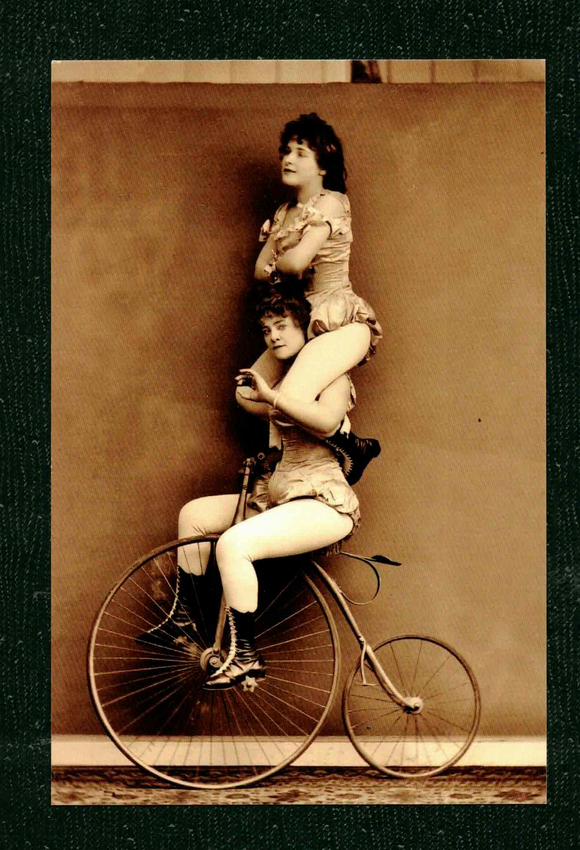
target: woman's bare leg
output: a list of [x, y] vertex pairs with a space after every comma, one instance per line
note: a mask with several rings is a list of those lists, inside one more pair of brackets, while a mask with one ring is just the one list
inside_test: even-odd
[[290, 396], [300, 399], [306, 403], [314, 401], [323, 389], [341, 375], [349, 371], [362, 361], [369, 349], [371, 338], [370, 328], [366, 324], [354, 322], [330, 332], [323, 333], [310, 341], [300, 352], [281, 384], [281, 389]]
[[342, 539], [352, 530], [353, 522], [349, 516], [341, 513], [323, 503], [313, 499], [297, 499], [264, 512], [233, 526], [223, 533], [217, 545], [216, 554], [227, 604], [240, 612], [256, 611], [258, 596], [258, 581], [253, 565], [253, 561], [300, 554], [328, 546]]
[[283, 374], [282, 364], [279, 360], [275, 358], [271, 351], [267, 348], [256, 361], [251, 368], [257, 371], [266, 381], [271, 387], [280, 380]]
[[[178, 524], [178, 537], [182, 538], [216, 533], [221, 534], [231, 526], [239, 498], [239, 494], [228, 494], [200, 498], [190, 501], [181, 509]], [[178, 548], [178, 564], [184, 572], [196, 575], [203, 575], [207, 568], [211, 550], [211, 543], [194, 543]], [[248, 516], [255, 513], [251, 508], [247, 508]]]

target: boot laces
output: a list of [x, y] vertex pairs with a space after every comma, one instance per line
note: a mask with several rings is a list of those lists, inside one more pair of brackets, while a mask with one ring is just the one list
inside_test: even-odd
[[161, 629], [173, 620], [174, 622], [174, 615], [178, 614], [178, 609], [184, 609], [183, 603], [180, 597], [180, 585], [181, 581], [179, 567], [176, 573], [176, 581], [172, 605], [170, 610], [163, 620], [151, 628], [147, 630], [147, 634], [153, 633]]
[[237, 644], [237, 635], [234, 618], [230, 608], [228, 608], [227, 611], [228, 619], [230, 627], [230, 649], [227, 657], [221, 666], [212, 674], [212, 678], [222, 674], [228, 670], [232, 663], [236, 654]]
[[344, 472], [347, 473], [353, 468], [354, 462], [352, 457], [345, 448], [331, 438], [327, 438], [326, 442], [342, 457], [343, 461], [344, 468]]

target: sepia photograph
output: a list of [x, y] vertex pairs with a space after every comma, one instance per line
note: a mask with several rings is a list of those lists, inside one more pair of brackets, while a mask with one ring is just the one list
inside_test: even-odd
[[384, 60], [53, 61], [51, 86], [52, 468], [52, 806], [546, 804], [546, 309], [545, 64], [542, 59]]

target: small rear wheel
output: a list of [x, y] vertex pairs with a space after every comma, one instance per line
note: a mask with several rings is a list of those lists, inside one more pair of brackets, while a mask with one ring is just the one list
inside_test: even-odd
[[356, 664], [346, 683], [343, 695], [343, 716], [348, 735], [360, 755], [372, 766], [386, 774], [397, 777], [427, 777], [436, 775], [457, 762], [465, 753], [475, 737], [479, 724], [481, 707], [479, 688], [471, 668], [458, 653], [442, 641], [419, 635], [402, 635], [385, 641], [374, 648], [375, 657], [386, 675], [402, 696], [409, 698], [410, 704], [402, 707], [390, 696], [380, 681], [373, 662], [365, 655], [363, 680], [361, 663]]
[[[106, 732], [127, 758], [151, 774], [186, 788], [230, 788], [248, 785], [273, 774], [296, 759], [317, 735], [337, 690], [339, 651], [336, 628], [326, 602], [310, 578], [303, 573], [304, 560], [290, 558], [257, 566], [260, 590], [256, 622], [256, 644], [266, 663], [266, 677], [246, 688], [247, 682], [225, 691], [207, 692], [201, 687], [210, 673], [221, 665], [229, 650], [230, 638], [227, 626], [220, 647], [215, 649], [215, 636], [223, 593], [214, 553], [217, 536], [186, 538], [155, 550], [133, 565], [111, 590], [95, 619], [88, 650], [88, 676], [93, 703]], [[207, 573], [199, 577], [177, 570], [179, 548], [198, 544], [212, 547]]]

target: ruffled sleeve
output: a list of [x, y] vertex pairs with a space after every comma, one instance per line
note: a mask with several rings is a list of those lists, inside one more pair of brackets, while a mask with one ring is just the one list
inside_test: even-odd
[[325, 215], [319, 210], [309, 203], [304, 205], [302, 214], [300, 217], [298, 227], [304, 233], [312, 227], [317, 227], [325, 225], [329, 226], [332, 234], [334, 227], [333, 223], [335, 220]]
[[271, 223], [268, 218], [263, 224], [261, 228], [258, 241], [261, 243], [266, 242], [270, 234], [271, 230]]
[[270, 235], [276, 235], [280, 229], [282, 223], [284, 219], [287, 204], [283, 204], [277, 209], [272, 222], [269, 219], [265, 221], [261, 228], [259, 236], [259, 242], [266, 242]]
[[320, 210], [316, 208], [315, 204], [319, 196], [315, 196], [308, 201], [303, 207], [302, 213], [298, 220], [297, 225], [300, 230], [304, 233], [311, 227], [318, 227], [324, 225], [328, 225], [331, 231], [330, 235], [336, 235], [340, 233], [347, 233], [350, 227], [350, 208], [347, 196], [342, 196], [340, 201], [343, 211], [340, 215], [330, 216], [325, 214]]

